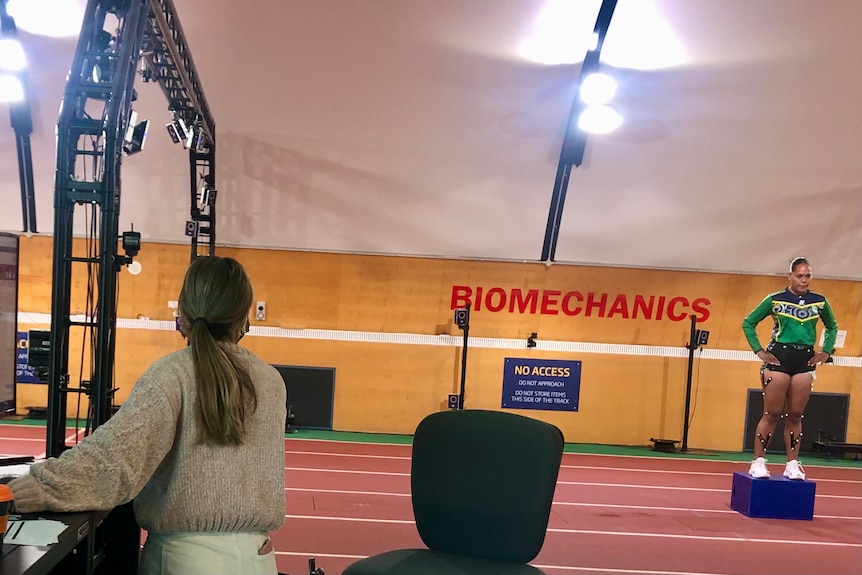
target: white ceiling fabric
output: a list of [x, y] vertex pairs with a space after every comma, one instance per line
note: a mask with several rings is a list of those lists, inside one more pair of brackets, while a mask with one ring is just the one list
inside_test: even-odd
[[[547, 65], [526, 61], [517, 50], [533, 31], [545, 2], [538, 0], [250, 0], [244, 1], [174, 0], [217, 126], [218, 243], [245, 246], [534, 261], [540, 257], [564, 128], [574, 94], [580, 64]], [[781, 273], [794, 255], [810, 257], [816, 275], [862, 280], [862, 2], [855, 0], [756, 2], [745, 0], [658, 0], [650, 2], [685, 52], [685, 62], [675, 67], [642, 71], [607, 68], [621, 84], [615, 103], [626, 118], [620, 131], [590, 139], [584, 165], [572, 171], [556, 254], [558, 262], [753, 273]], [[156, 85], [138, 82], [137, 114], [152, 121], [144, 153], [123, 159], [122, 229], [133, 223], [145, 241], [183, 242], [189, 203], [188, 154], [171, 142], [162, 126], [169, 121], [166, 101]], [[35, 120], [33, 150], [39, 231], [50, 234], [53, 214], [54, 128], [75, 41], [20, 34], [29, 56]], [[19, 231], [21, 216], [15, 146], [7, 120], [0, 132], [0, 229]], [[613, 26], [630, 29], [632, 4], [650, 0], [620, 0], [604, 47], [627, 41]], [[572, 23], [573, 34], [592, 30], [594, 16]]]

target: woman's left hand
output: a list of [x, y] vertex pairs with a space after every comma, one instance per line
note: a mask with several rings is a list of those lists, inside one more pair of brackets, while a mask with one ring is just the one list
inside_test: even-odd
[[808, 366], [814, 366], [819, 365], [827, 361], [830, 356], [831, 355], [823, 351], [815, 353], [813, 357], [808, 361]]

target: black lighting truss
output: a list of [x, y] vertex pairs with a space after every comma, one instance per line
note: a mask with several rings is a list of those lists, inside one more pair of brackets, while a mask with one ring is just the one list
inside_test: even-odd
[[[191, 217], [197, 232], [192, 237], [192, 258], [215, 253], [215, 127], [172, 0], [89, 0], [68, 79], [58, 122], [55, 188], [54, 249], [46, 455], [57, 456], [65, 449], [65, 428], [68, 393], [87, 393], [90, 403], [87, 426], [93, 429], [106, 422], [112, 413], [117, 299], [117, 274], [129, 258], [119, 254], [120, 173], [125, 135], [129, 127], [136, 77], [158, 82], [169, 101], [169, 107], [175, 118], [182, 118], [195, 135], [189, 146], [191, 181]], [[89, 379], [72, 386], [69, 371], [70, 340], [73, 330], [83, 332], [82, 345], [92, 356]], [[74, 208], [83, 206], [91, 215], [92, 247], [84, 256], [73, 254]], [[86, 266], [88, 299], [83, 316], [72, 316], [71, 309], [81, 310], [81, 305], [72, 306], [73, 264], [79, 269]]]

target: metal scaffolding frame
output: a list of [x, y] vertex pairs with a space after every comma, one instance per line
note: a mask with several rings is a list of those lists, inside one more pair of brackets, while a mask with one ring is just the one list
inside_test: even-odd
[[[57, 149], [51, 318], [46, 455], [57, 456], [68, 447], [65, 442], [67, 400], [70, 393], [89, 396], [88, 430], [97, 428], [111, 418], [115, 389], [113, 381], [117, 301], [117, 275], [136, 253], [135, 245], [127, 246], [123, 233], [123, 255], [120, 251], [119, 219], [121, 192], [121, 167], [137, 77], [159, 83], [174, 119], [181, 119], [191, 135], [183, 145], [189, 150], [190, 180], [190, 219], [186, 223], [186, 232], [191, 238], [191, 259], [215, 253], [215, 124], [208, 106], [172, 0], [89, 0], [64, 94], [57, 130]], [[73, 332], [82, 334], [82, 347], [91, 353], [90, 375], [73, 385], [69, 372], [69, 350]], [[89, 222], [86, 254], [73, 249], [73, 222], [76, 208], [82, 208]], [[72, 305], [72, 297], [81, 295], [72, 271], [86, 267], [86, 297], [84, 305]], [[86, 311], [72, 315], [72, 309]]]

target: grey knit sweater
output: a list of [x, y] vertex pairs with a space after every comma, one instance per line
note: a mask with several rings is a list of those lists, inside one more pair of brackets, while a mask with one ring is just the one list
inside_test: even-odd
[[238, 532], [275, 530], [283, 524], [285, 516], [284, 467], [285, 385], [278, 372], [249, 351], [233, 344], [220, 344], [246, 365], [257, 392], [258, 409], [246, 419], [246, 437], [243, 446], [210, 446], [199, 443], [194, 414], [196, 394], [191, 351], [187, 348], [156, 361], [138, 381], [128, 399], [112, 418], [79, 444], [57, 457], [33, 464], [29, 473], [10, 482], [18, 512], [110, 509], [133, 499], [136, 518], [142, 528], [155, 532], [196, 531]]

